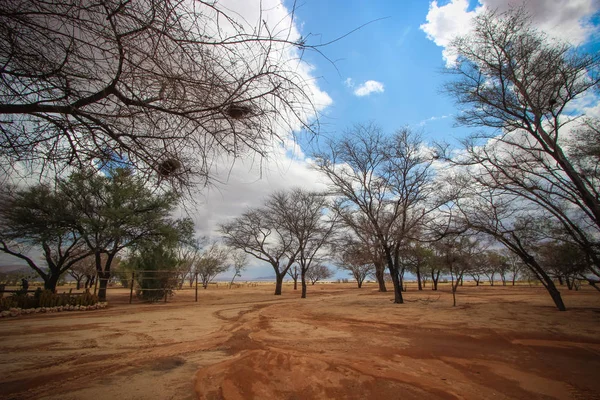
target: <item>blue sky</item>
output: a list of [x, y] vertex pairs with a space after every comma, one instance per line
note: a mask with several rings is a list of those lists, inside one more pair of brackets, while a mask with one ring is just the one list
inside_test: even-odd
[[[440, 87], [446, 77], [440, 73], [444, 66], [440, 48], [433, 43], [419, 27], [425, 20], [430, 4], [425, 1], [403, 3], [395, 1], [379, 2], [358, 0], [352, 1], [315, 1], [307, 0], [298, 7], [297, 13], [303, 35], [312, 34], [308, 39], [316, 43], [333, 39], [365, 23], [381, 18], [385, 19], [373, 22], [339, 41], [322, 48], [327, 57], [335, 62], [335, 66], [318, 54], [307, 52], [305, 59], [316, 67], [315, 74], [319, 78], [318, 85], [332, 97], [334, 103], [325, 110], [321, 122], [324, 135], [339, 132], [357, 122], [375, 121], [387, 131], [392, 131], [406, 125], [419, 129], [429, 138], [438, 140], [460, 135], [459, 130], [452, 128], [453, 103], [448, 97], [440, 94]], [[383, 83], [383, 91], [360, 97], [352, 93], [359, 85], [370, 80]], [[349, 77], [355, 86], [351, 88], [345, 83]]]

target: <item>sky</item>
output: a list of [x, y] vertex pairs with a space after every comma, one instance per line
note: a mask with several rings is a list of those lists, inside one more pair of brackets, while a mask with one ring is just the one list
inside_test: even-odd
[[[283, 146], [275, 146], [268, 159], [238, 159], [232, 167], [231, 160], [224, 160], [215, 173], [223, 183], [198, 191], [196, 204], [187, 204], [181, 215], [189, 215], [194, 219], [198, 234], [218, 238], [217, 225], [242, 213], [246, 208], [260, 206], [271, 192], [296, 186], [317, 190], [325, 188], [325, 179], [310, 168], [310, 151], [326, 138], [340, 135], [356, 123], [375, 121], [388, 133], [405, 126], [421, 132], [426, 141], [443, 141], [455, 144], [473, 131], [453, 125], [457, 109], [452, 99], [441, 93], [441, 87], [450, 77], [442, 72], [451, 59], [444, 49], [454, 35], [467, 33], [472, 17], [486, 8], [506, 10], [510, 1], [504, 0], [399, 1], [395, 0], [300, 0], [295, 3], [290, 0], [221, 0], [218, 4], [231, 10], [251, 25], [261, 18], [270, 26], [283, 30], [291, 29], [292, 38], [301, 36], [311, 45], [327, 44], [317, 49], [322, 53], [308, 50], [301, 54], [304, 62], [299, 67], [313, 91], [319, 114], [319, 133], [318, 137], [298, 135], [296, 140], [286, 140]], [[527, 7], [536, 26], [551, 35], [567, 40], [589, 52], [600, 52], [600, 0], [528, 0]], [[270, 265], [253, 260], [240, 280], [273, 275]], [[598, 99], [591, 99], [585, 106], [598, 108]], [[346, 277], [345, 273], [338, 271], [336, 277]], [[0, 256], [0, 264], [7, 261], [6, 257]]]

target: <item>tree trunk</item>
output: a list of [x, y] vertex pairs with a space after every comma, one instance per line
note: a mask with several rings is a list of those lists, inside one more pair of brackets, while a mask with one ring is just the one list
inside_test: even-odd
[[97, 276], [99, 280], [99, 288], [98, 295], [99, 301], [104, 302], [106, 301], [106, 290], [110, 276], [110, 268], [113, 260], [115, 256], [115, 253], [108, 253], [106, 262], [103, 268], [101, 258], [101, 253], [95, 253], [95, 260], [97, 272]]
[[418, 285], [418, 290], [421, 291], [423, 290], [423, 287], [421, 281], [421, 276], [420, 269], [418, 266], [416, 269], [416, 273]]
[[80, 290], [81, 286], [82, 277], [78, 279], [76, 279], [76, 290]]
[[307, 289], [306, 276], [306, 272], [304, 268], [303, 268], [301, 272], [301, 285], [302, 289], [301, 298], [306, 298]]
[[298, 276], [294, 277], [294, 290], [297, 290], [297, 285], [298, 277], [296, 277]]
[[390, 268], [390, 273], [391, 275], [394, 288], [394, 303], [399, 304], [403, 304], [402, 290], [401, 283], [398, 272], [397, 271]]
[[556, 287], [553, 282], [550, 281], [551, 285], [548, 286], [547, 289], [550, 295], [559, 311], [566, 311], [566, 308], [563, 301], [561, 296], [560, 293]]
[[573, 289], [571, 280], [570, 280], [568, 276], [566, 276], [565, 279], [565, 281], [567, 285], [568, 290], [572, 290]]
[[278, 274], [276, 274], [276, 280], [275, 295], [281, 295], [282, 291], [282, 286], [284, 275]]
[[383, 264], [379, 262], [377, 262], [373, 264], [375, 264], [376, 272], [376, 278], [378, 282], [379, 290], [379, 292], [387, 292], [387, 289], [385, 285], [385, 269]]
[[[456, 287], [454, 283], [454, 276], [451, 272], [451, 280], [452, 278], [451, 284], [451, 288], [453, 299], [453, 307], [457, 306], [456, 305]], [[456, 284], [458, 285], [458, 281]]]
[[358, 288], [360, 289], [362, 287], [362, 283], [364, 283], [360, 280], [357, 280]]
[[433, 273], [435, 272], [432, 269], [432, 289], [433, 291], [437, 291], [438, 287], [438, 283], [440, 272], [438, 269], [437, 275]]
[[98, 273], [99, 286], [98, 293], [98, 298], [100, 302], [105, 302], [106, 300], [106, 294], [108, 281], [110, 278], [110, 272], [106, 272], [100, 271]]
[[562, 278], [559, 274], [557, 277], [557, 278], [559, 282], [559, 285], [562, 286], [564, 285], [564, 283]]
[[561, 296], [553, 281], [544, 270], [540, 267], [535, 258], [524, 252], [522, 254], [518, 254], [521, 258], [544, 286], [547, 290], [554, 302], [556, 306], [559, 311], [567, 311], [563, 301]]
[[44, 289], [47, 290], [54, 292], [56, 291], [56, 288], [60, 275], [51, 274], [46, 276], [48, 277], [44, 279]]

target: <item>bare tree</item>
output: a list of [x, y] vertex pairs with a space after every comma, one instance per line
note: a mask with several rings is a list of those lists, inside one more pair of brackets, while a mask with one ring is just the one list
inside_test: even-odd
[[[300, 274], [302, 291], [301, 297], [306, 299], [307, 287], [306, 279], [308, 273], [314, 264], [318, 265], [324, 258], [322, 250], [332, 242], [336, 221], [335, 215], [327, 215], [325, 211], [328, 204], [327, 197], [322, 193], [309, 192], [299, 188], [287, 191], [274, 193], [267, 202], [267, 206], [283, 229], [287, 230], [294, 240], [297, 250], [296, 260], [300, 268]], [[319, 277], [318, 273], [312, 277]]]
[[[530, 19], [523, 8], [514, 8], [505, 13], [485, 12], [475, 18], [473, 34], [455, 40], [450, 48], [458, 55], [458, 63], [449, 71], [458, 78], [445, 88], [464, 107], [457, 119], [458, 123], [468, 126], [496, 128], [493, 133], [474, 137], [467, 141], [465, 157], [454, 162], [464, 165], [479, 165], [472, 175], [478, 183], [504, 191], [534, 204], [559, 226], [564, 240], [577, 244], [589, 257], [589, 272], [600, 279], [600, 252], [597, 238], [600, 233], [600, 184], [598, 172], [598, 145], [600, 138], [597, 119], [581, 115], [574, 119], [572, 113], [573, 101], [594, 90], [600, 81], [600, 56], [583, 53], [560, 41], [551, 39], [532, 28]], [[552, 235], [551, 230], [545, 229], [545, 235]]]
[[359, 243], [347, 240], [340, 247], [337, 251], [339, 255], [337, 258], [338, 269], [348, 271], [351, 276], [357, 281], [358, 288], [361, 288], [364, 281], [367, 277], [376, 272], [370, 252], [363, 246]]
[[218, 275], [227, 271], [230, 266], [228, 262], [228, 249], [220, 245], [216, 242], [212, 242], [208, 247], [201, 251], [195, 261], [195, 271], [198, 275], [204, 289], [206, 289], [211, 281]]
[[246, 269], [247, 259], [248, 259], [247, 254], [241, 251], [235, 251], [231, 257], [232, 259], [232, 265], [234, 269], [234, 274], [229, 284], [230, 288], [233, 284], [235, 277], [241, 277], [241, 272]]
[[519, 256], [509, 251], [505, 255], [508, 261], [510, 274], [511, 274], [511, 278], [512, 286], [515, 286], [517, 280], [522, 273], [526, 269], [526, 265], [522, 261]]
[[572, 243], [552, 241], [553, 242], [545, 242], [539, 245], [536, 252], [542, 266], [550, 275], [559, 281], [560, 285], [566, 283], [568, 290], [578, 289], [577, 281], [584, 275], [588, 268], [588, 261], [584, 252], [576, 245]]
[[508, 263], [506, 259], [503, 255], [496, 251], [492, 250], [489, 250], [484, 253], [484, 264], [482, 269], [482, 273], [487, 277], [490, 284], [490, 286], [494, 286], [495, 278], [496, 274], [498, 274], [502, 281], [503, 285], [505, 285], [506, 277], [506, 272], [508, 268]]
[[322, 264], [318, 263], [310, 267], [306, 273], [306, 277], [311, 283], [311, 285], [315, 285], [316, 282], [327, 279], [331, 278], [333, 275], [333, 271], [329, 268]]
[[175, 270], [178, 277], [178, 286], [181, 290], [187, 278], [190, 289], [193, 285], [195, 275], [194, 270], [195, 264], [199, 256], [200, 250], [205, 242], [206, 238], [201, 238], [199, 239], [195, 238], [188, 242], [182, 242], [178, 244], [176, 250], [178, 262]]
[[298, 278], [300, 277], [300, 272], [296, 263], [293, 267], [293, 268], [288, 269], [287, 273], [292, 279], [294, 283], [294, 290], [298, 290], [297, 289]]
[[448, 235], [433, 244], [436, 250], [438, 261], [446, 271], [450, 273], [451, 279], [451, 290], [453, 297], [453, 306], [456, 306], [456, 294], [458, 286], [462, 281], [465, 274], [469, 272], [472, 267], [474, 260], [474, 255], [480, 250], [479, 245], [479, 241], [475, 238], [472, 239], [463, 235]]
[[423, 290], [423, 277], [426, 276], [425, 270], [433, 261], [433, 251], [429, 248], [418, 242], [413, 242], [404, 248], [404, 255], [408, 268], [409, 272], [414, 273], [417, 279], [418, 290]]
[[330, 192], [341, 199], [337, 208], [344, 223], [358, 234], [362, 233], [372, 234], [384, 257], [394, 285], [394, 303], [403, 303], [401, 277], [400, 250], [435, 207], [430, 207], [426, 202], [431, 192], [431, 173], [430, 168], [432, 160], [427, 154], [418, 136], [407, 129], [400, 130], [392, 136], [385, 136], [379, 127], [371, 124], [356, 126], [345, 134], [341, 139], [330, 142], [328, 148], [315, 155], [315, 168], [327, 175], [330, 181]]
[[95, 277], [96, 273], [96, 268], [95, 259], [93, 255], [88, 255], [88, 256], [75, 262], [67, 272], [75, 279], [76, 283], [76, 290], [80, 290], [82, 280], [86, 277], [85, 288], [87, 288], [91, 280]]
[[210, 182], [211, 164], [222, 154], [238, 156], [248, 152], [265, 156], [274, 139], [282, 139], [280, 127], [311, 129], [309, 122], [315, 115], [310, 84], [299, 68], [302, 52], [316, 47], [295, 36], [289, 22], [272, 29], [261, 18], [253, 25], [217, 2], [201, 0], [186, 2], [171, 0], [150, 0], [141, 2], [96, 0], [80, 1], [7, 0], [0, 2], [0, 63], [3, 69], [0, 84], [0, 167], [6, 172], [16, 164], [60, 171], [71, 166], [78, 167], [117, 162], [132, 165], [140, 173], [180, 185]]
[[247, 211], [230, 222], [220, 226], [220, 231], [227, 246], [238, 249], [260, 260], [267, 262], [273, 267], [276, 277], [275, 295], [281, 295], [283, 280], [288, 270], [296, 260], [299, 249], [295, 242], [294, 237], [275, 220], [271, 211], [265, 208], [255, 208]]
[[[542, 284], [546, 288], [559, 311], [566, 310], [561, 295], [551, 278], [539, 263], [535, 256], [535, 248], [540, 239], [540, 231], [538, 227], [540, 215], [534, 212], [538, 209], [526, 202], [520, 201], [520, 197], [507, 193], [502, 192], [498, 189], [476, 184], [471, 181], [470, 177], [463, 180], [463, 186], [458, 197], [453, 202], [457, 210], [451, 217], [457, 225], [488, 235], [504, 245], [509, 250], [519, 256], [528, 269]], [[458, 179], [450, 184], [459, 187]]]

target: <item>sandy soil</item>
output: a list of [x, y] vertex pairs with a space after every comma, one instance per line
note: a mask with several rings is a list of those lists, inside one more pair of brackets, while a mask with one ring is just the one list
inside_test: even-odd
[[200, 292], [200, 301], [195, 304], [193, 291], [179, 292], [170, 304], [127, 304], [128, 292], [117, 290], [109, 292], [109, 309], [87, 312], [34, 315], [0, 320], [0, 399], [10, 399], [320, 399], [600, 399], [600, 294], [587, 287], [579, 292], [562, 291], [569, 311], [556, 312], [542, 287], [459, 287], [458, 306], [453, 308], [448, 286], [437, 292], [408, 289], [404, 306], [391, 303], [392, 294], [378, 293], [373, 283], [360, 290], [344, 283], [310, 286], [308, 299], [303, 299], [288, 286], [281, 297], [272, 296], [273, 285], [233, 289], [211, 289]]

